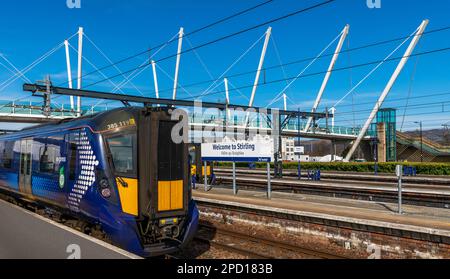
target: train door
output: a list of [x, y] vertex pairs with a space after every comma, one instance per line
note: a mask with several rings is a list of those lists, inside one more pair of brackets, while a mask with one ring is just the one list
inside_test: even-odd
[[19, 178], [19, 188], [20, 192], [27, 194], [32, 194], [32, 185], [31, 187], [32, 179], [32, 146], [33, 140], [22, 140], [20, 147], [20, 155]]
[[160, 120], [159, 124], [158, 149], [158, 212], [183, 210], [184, 206], [184, 177], [185, 173], [184, 166], [185, 163], [183, 159], [184, 151], [184, 144], [176, 144], [173, 142], [171, 134], [173, 129], [177, 122]]

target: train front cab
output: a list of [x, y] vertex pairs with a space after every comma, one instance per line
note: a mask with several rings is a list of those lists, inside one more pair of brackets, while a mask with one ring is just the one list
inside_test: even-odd
[[188, 154], [188, 147], [186, 143], [175, 144], [171, 136], [173, 127], [179, 122], [171, 120], [169, 114], [163, 109], [143, 110], [141, 115], [137, 118], [135, 127], [122, 129], [117, 133], [105, 135], [105, 141], [108, 145], [109, 159], [114, 167], [114, 173], [123, 212], [135, 216], [142, 250], [139, 254], [146, 257], [158, 256], [175, 252], [191, 241], [197, 229], [198, 221], [198, 211], [192, 199], [190, 184]]

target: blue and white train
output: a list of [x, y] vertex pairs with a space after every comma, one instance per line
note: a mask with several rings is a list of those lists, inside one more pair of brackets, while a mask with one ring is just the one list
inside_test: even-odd
[[87, 117], [35, 127], [12, 134], [0, 136], [0, 191], [10, 197], [31, 202], [46, 208], [52, 208], [75, 217], [90, 225], [100, 227], [113, 244], [144, 257], [151, 257], [173, 253], [184, 247], [194, 237], [198, 224], [199, 214], [191, 195], [188, 146], [184, 143], [176, 144], [171, 140], [171, 132], [177, 122], [171, 120], [167, 109], [155, 108], [129, 107], [117, 109]]

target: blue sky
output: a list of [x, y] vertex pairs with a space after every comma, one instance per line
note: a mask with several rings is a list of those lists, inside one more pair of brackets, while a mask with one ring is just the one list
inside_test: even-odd
[[[19, 0], [15, 1], [2, 1], [0, 21], [0, 52], [19, 69], [23, 68], [76, 32], [79, 26], [83, 26], [88, 37], [114, 61], [118, 60], [166, 41], [173, 37], [182, 25], [187, 32], [262, 2], [262, 0], [195, 1], [171, 0], [81, 0], [82, 9], [67, 9], [66, 0]], [[447, 13], [450, 8], [450, 0], [382, 0], [382, 9], [368, 9], [365, 0], [338, 0], [330, 5], [272, 24], [273, 34], [267, 53], [265, 66], [280, 65], [279, 56], [284, 63], [315, 56], [338, 35], [346, 24], [350, 24], [350, 34], [344, 45], [345, 49], [409, 35], [417, 28], [423, 19], [430, 19], [429, 30], [450, 26], [450, 20]], [[403, 115], [407, 96], [420, 97], [409, 100], [404, 129], [416, 129], [414, 121], [423, 120], [426, 128], [439, 127], [450, 120], [450, 51], [410, 59], [387, 100], [385, 107], [399, 107], [399, 115]], [[217, 79], [243, 53], [263, 35], [267, 26], [258, 29], [184, 55], [182, 55], [179, 84], [184, 85], [211, 79], [209, 75]], [[320, 2], [320, 0], [275, 0], [274, 2], [249, 13], [189, 37], [184, 42], [184, 50], [259, 23]], [[384, 65], [338, 107], [337, 124], [347, 126], [360, 125], [368, 115], [375, 101], [378, 97], [396, 66], [396, 62], [389, 62]], [[333, 73], [320, 108], [330, 107], [340, 99], [362, 78], [375, 66], [374, 65]], [[310, 110], [324, 75], [300, 78], [288, 91], [290, 109]], [[62, 48], [25, 75], [32, 81], [41, 80], [45, 74], [50, 74], [55, 85], [62, 84], [67, 80], [64, 49]], [[341, 54], [335, 68], [380, 60], [387, 56], [400, 42], [394, 42], [375, 47]], [[146, 96], [154, 97], [152, 72], [150, 67], [122, 89], [125, 93], [139, 95], [138, 89]], [[450, 30], [424, 36], [414, 52], [422, 52], [441, 48], [450, 47]], [[158, 72], [162, 97], [170, 97], [175, 63], [175, 59], [169, 59], [158, 64]], [[262, 47], [261, 40], [227, 75], [256, 70]], [[286, 86], [285, 82], [259, 86], [255, 106], [265, 106]], [[89, 41], [85, 41], [84, 57], [98, 67], [109, 64]], [[13, 100], [27, 95], [21, 91], [22, 80], [18, 80], [0, 92], [0, 100]], [[179, 91], [179, 98], [190, 98], [201, 94], [211, 84], [202, 84]], [[232, 103], [246, 104], [252, 88], [231, 92]], [[232, 85], [237, 88], [251, 85], [254, 80], [254, 74], [229, 79]], [[144, 55], [118, 65], [123, 72], [142, 64], [149, 57]], [[328, 57], [319, 60], [304, 73], [309, 74], [326, 70], [330, 61]], [[281, 68], [267, 71], [260, 82], [282, 79], [284, 74]], [[309, 62], [284, 67], [287, 77], [296, 76]], [[169, 45], [153, 59], [157, 60], [176, 52], [176, 43]], [[88, 88], [109, 91], [114, 87], [109, 81]], [[97, 73], [84, 79], [84, 84], [88, 85], [104, 78]], [[224, 101], [224, 93], [219, 93], [203, 98], [208, 101]], [[0, 84], [12, 75], [0, 65]], [[73, 73], [76, 73], [76, 52], [71, 50]], [[118, 70], [111, 68], [104, 71], [105, 76], [116, 75]], [[393, 57], [402, 56], [406, 48], [405, 44]], [[93, 67], [85, 62], [85, 73], [93, 71]], [[76, 49], [77, 41], [74, 37], [70, 42]], [[124, 79], [120, 77], [111, 81], [117, 84]], [[281, 108], [283, 102], [277, 102], [273, 106]], [[336, 45], [332, 45], [327, 53], [333, 52]], [[57, 102], [68, 103], [64, 98]], [[223, 90], [223, 84], [216, 89]], [[7, 63], [0, 58], [0, 63]]]

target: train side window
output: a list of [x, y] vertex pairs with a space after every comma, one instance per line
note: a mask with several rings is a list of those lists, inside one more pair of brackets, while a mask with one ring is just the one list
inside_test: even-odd
[[56, 152], [55, 148], [53, 146], [45, 145], [40, 148], [40, 154], [39, 159], [40, 157], [40, 172], [43, 173], [51, 173], [49, 174], [55, 173], [56, 160], [55, 156]]
[[69, 159], [68, 157], [69, 167], [69, 180], [73, 181], [76, 180], [77, 170], [77, 160], [78, 148], [78, 144], [80, 141], [80, 130], [73, 130], [69, 135], [69, 144], [68, 149], [69, 147], [68, 153]]
[[77, 153], [77, 145], [74, 143], [70, 143], [69, 146], [69, 154], [70, 158], [69, 165], [69, 180], [74, 181], [76, 178], [76, 171]]
[[2, 154], [3, 161], [2, 159], [3, 168], [8, 169], [12, 169], [12, 165], [14, 148], [14, 142], [12, 141], [7, 141], [9, 142], [5, 142], [5, 146], [3, 150], [3, 156]]
[[[31, 173], [32, 164], [28, 163], [26, 167], [26, 175], [30, 175]], [[33, 159], [32, 158], [31, 154], [26, 154], [23, 156], [26, 156], [26, 161], [29, 162]]]

